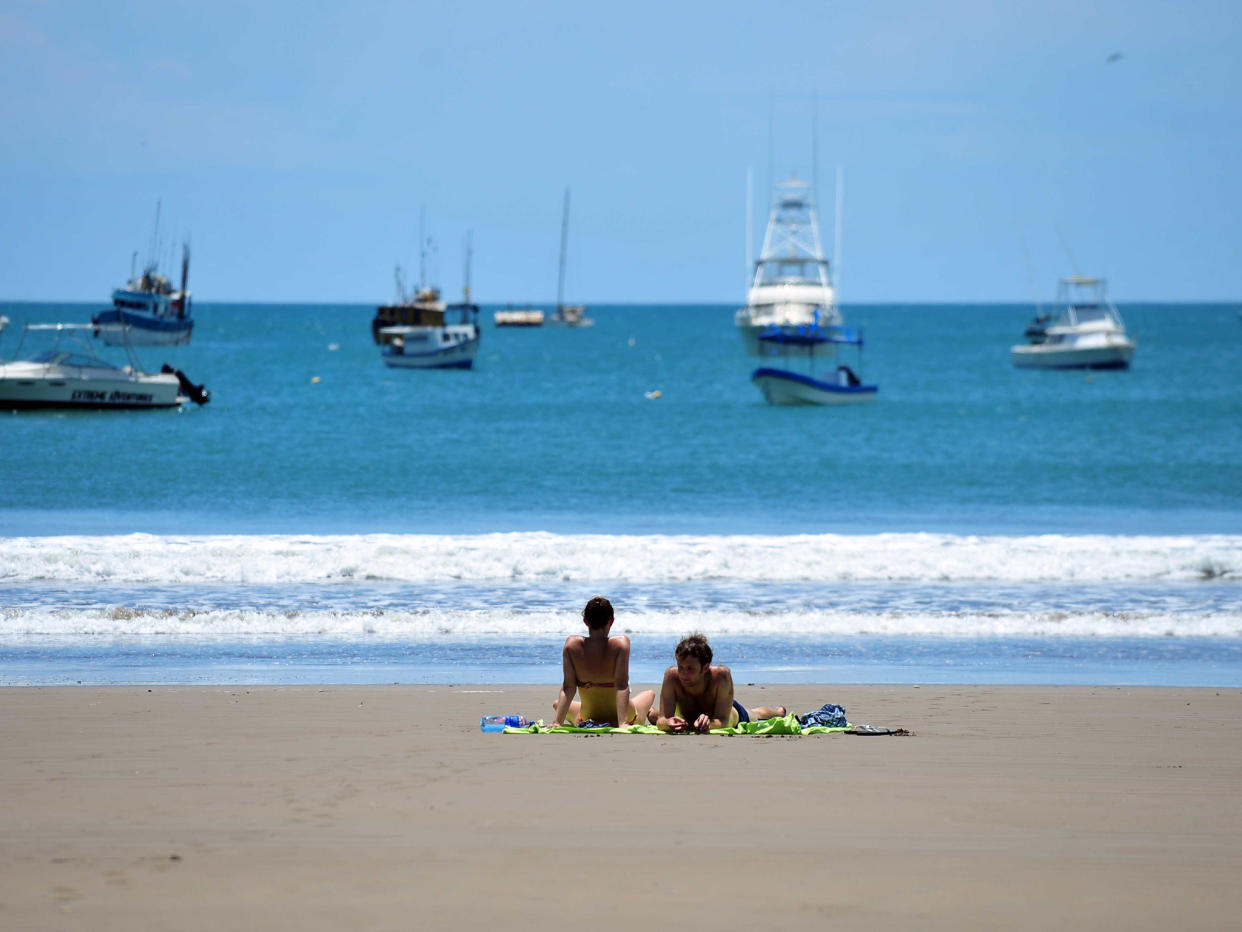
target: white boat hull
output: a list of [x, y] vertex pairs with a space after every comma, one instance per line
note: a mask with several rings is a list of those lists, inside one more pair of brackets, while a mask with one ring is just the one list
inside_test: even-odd
[[1016, 345], [1011, 348], [1011, 358], [1014, 365], [1021, 368], [1056, 369], [1124, 369], [1129, 367], [1136, 345], [1128, 339], [1119, 338], [1084, 346], [1051, 346], [1046, 344]]
[[379, 331], [382, 342], [381, 357], [386, 366], [396, 368], [429, 369], [446, 368], [468, 369], [472, 367], [480, 342], [477, 328], [470, 325], [452, 325], [444, 327], [386, 327]]
[[127, 373], [99, 376], [91, 370], [65, 366], [58, 370], [36, 363], [21, 361], [0, 365], [0, 409], [56, 408], [76, 408], [89, 409], [174, 407], [182, 403], [178, 379], [173, 374], [145, 374]]
[[820, 405], [839, 406], [874, 402], [878, 392], [878, 386], [840, 384], [822, 380], [787, 370], [771, 368], [759, 368], [754, 371], [751, 380], [760, 390], [767, 401], [775, 405]]
[[92, 322], [101, 326], [96, 336], [109, 346], [169, 346], [189, 344], [193, 329], [193, 319], [161, 319], [142, 314], [125, 311], [106, 311], [93, 316]]

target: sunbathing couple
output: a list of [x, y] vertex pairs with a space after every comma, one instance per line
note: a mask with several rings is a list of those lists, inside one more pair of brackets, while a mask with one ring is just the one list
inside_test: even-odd
[[551, 727], [588, 721], [601, 725], [654, 724], [663, 731], [705, 733], [714, 728], [730, 728], [742, 722], [786, 715], [785, 708], [755, 707], [748, 710], [735, 699], [733, 682], [728, 666], [711, 666], [712, 650], [703, 634], [692, 634], [681, 641], [675, 650], [676, 665], [665, 670], [657, 706], [655, 692], [649, 689], [632, 696], [629, 687], [630, 642], [628, 636], [609, 637], [615, 614], [608, 599], [596, 596], [589, 601], [581, 614], [589, 634], [568, 636], [563, 649], [563, 681]]

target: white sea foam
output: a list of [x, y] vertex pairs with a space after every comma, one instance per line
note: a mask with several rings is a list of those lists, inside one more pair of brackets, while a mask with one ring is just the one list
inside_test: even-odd
[[[567, 632], [565, 612], [516, 612], [473, 610], [383, 611], [147, 610], [119, 607], [86, 609], [10, 608], [0, 611], [0, 641], [48, 636], [78, 638], [170, 637], [201, 641], [255, 638], [277, 640], [305, 638], [348, 641], [456, 642], [477, 640], [524, 641], [542, 637], [559, 638]], [[1042, 637], [1093, 638], [1242, 637], [1242, 610], [1192, 613], [1150, 612], [862, 612], [627, 612], [617, 628], [638, 637], [678, 637], [693, 629], [711, 631], [713, 637], [764, 637], [785, 642], [811, 637], [888, 636], [910, 637], [1005, 638]]]
[[1213, 578], [1242, 579], [1242, 535], [1134, 536], [973, 536], [921, 533], [768, 536], [564, 535], [537, 532], [470, 535], [363, 535], [77, 536], [0, 538], [0, 582], [15, 584], [34, 582], [164, 584], [273, 584], [384, 581], [419, 583], [517, 581], [680, 583], [722, 580], [744, 582], [1156, 582]]

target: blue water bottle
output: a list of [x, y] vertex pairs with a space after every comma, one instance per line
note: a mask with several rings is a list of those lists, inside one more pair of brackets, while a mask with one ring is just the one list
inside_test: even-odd
[[517, 728], [528, 727], [532, 722], [522, 715], [487, 715], [481, 717], [480, 723], [481, 731], [486, 732], [502, 732], [507, 727], [513, 727]]

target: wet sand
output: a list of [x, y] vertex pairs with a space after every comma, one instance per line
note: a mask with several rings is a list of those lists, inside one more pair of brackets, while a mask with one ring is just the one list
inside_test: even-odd
[[830, 700], [845, 705], [852, 721], [909, 728], [910, 737], [516, 736], [480, 733], [477, 718], [486, 712], [547, 715], [555, 686], [12, 688], [0, 691], [0, 930], [248, 929], [662, 929], [678, 923], [726, 929], [1014, 928], [1205, 929], [1236, 927], [1242, 907], [1242, 690], [921, 686], [739, 686], [741, 701], [810, 710]]

